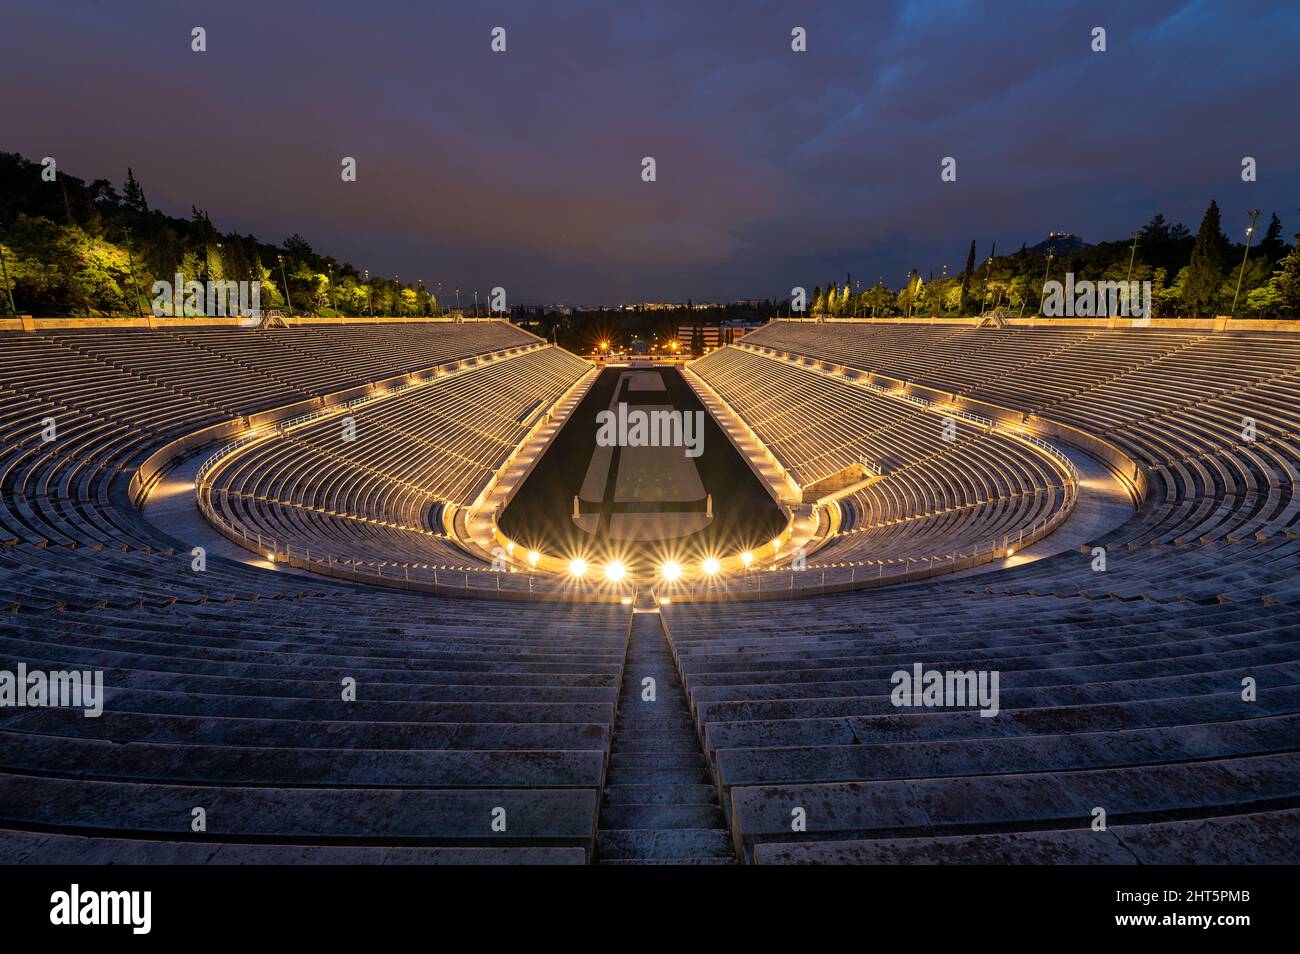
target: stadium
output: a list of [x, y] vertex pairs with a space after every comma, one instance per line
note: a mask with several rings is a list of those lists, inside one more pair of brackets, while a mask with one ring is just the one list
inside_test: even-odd
[[1300, 5], [1206, 0], [689, 2], [309, 3], [61, 1], [0, 9], [0, 270], [0, 915], [7, 931], [299, 945], [485, 929], [501, 945], [631, 919], [688, 897], [728, 943], [845, 920], [866, 937], [945, 945], [1136, 928], [1285, 926], [1300, 838], [1300, 128], [1284, 111], [1300, 79]]
[[[1300, 327], [1286, 321], [999, 318], [785, 318], [689, 360], [588, 360], [504, 320], [449, 317], [223, 320], [1, 318], [0, 667], [19, 696], [18, 667], [79, 691], [80, 705], [8, 704], [0, 714], [0, 860], [10, 863], [828, 864], [933, 862], [1091, 864], [1251, 863], [1300, 860], [1300, 658], [1296, 570], [1300, 539]], [[677, 423], [636, 439], [637, 420]], [[93, 712], [91, 673], [103, 675]]]

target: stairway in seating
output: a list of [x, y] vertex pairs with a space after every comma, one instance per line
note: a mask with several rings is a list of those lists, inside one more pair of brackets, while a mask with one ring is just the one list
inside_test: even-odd
[[[600, 864], [734, 864], [731, 840], [690, 714], [686, 696], [673, 660], [657, 607], [646, 612], [640, 599], [633, 615], [605, 788], [599, 818], [596, 859]], [[654, 701], [645, 701], [643, 679], [654, 679]]]

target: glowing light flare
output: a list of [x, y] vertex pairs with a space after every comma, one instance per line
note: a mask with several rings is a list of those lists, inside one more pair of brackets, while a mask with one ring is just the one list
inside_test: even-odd
[[569, 573], [576, 578], [581, 578], [586, 574], [588, 567], [587, 562], [581, 558], [573, 558], [569, 564]]
[[660, 567], [660, 574], [666, 581], [673, 582], [679, 579], [682, 574], [682, 569], [680, 564], [672, 559], [663, 563]]

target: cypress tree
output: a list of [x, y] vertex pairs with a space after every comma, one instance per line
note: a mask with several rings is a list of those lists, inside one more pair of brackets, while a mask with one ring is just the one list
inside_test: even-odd
[[1220, 228], [1220, 213], [1216, 202], [1212, 200], [1201, 223], [1192, 251], [1184, 283], [1184, 301], [1191, 317], [1199, 317], [1203, 311], [1212, 307], [1217, 292], [1224, 279], [1224, 257], [1228, 243]]
[[972, 239], [965, 267], [962, 274], [958, 312], [959, 317], [964, 316], [967, 304], [970, 281], [974, 271], [976, 251], [976, 242]]

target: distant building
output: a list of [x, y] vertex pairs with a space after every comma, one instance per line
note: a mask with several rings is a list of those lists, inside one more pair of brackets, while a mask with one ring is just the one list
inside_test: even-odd
[[696, 333], [700, 335], [703, 348], [707, 351], [719, 347], [721, 338], [719, 325], [680, 325], [678, 331], [678, 339], [688, 351], [692, 348]]

